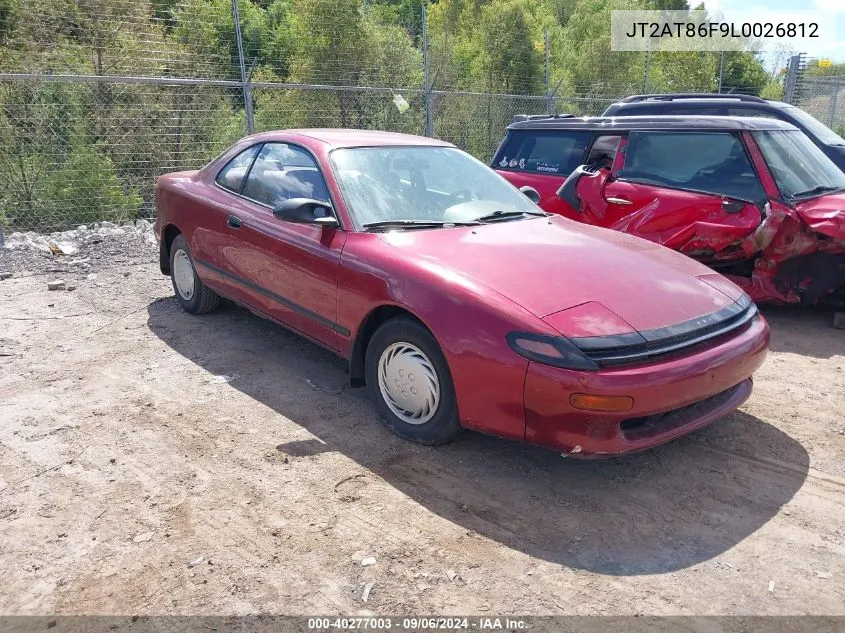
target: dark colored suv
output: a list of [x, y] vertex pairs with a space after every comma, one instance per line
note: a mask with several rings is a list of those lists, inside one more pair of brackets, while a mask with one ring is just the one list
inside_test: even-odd
[[546, 210], [585, 223], [633, 234], [681, 252], [729, 276], [757, 301], [812, 304], [822, 300], [845, 300], [845, 175], [797, 128], [783, 121], [764, 118], [668, 116], [594, 117], [524, 117], [510, 125], [491, 166]]
[[795, 106], [786, 103], [766, 100], [756, 96], [739, 94], [715, 94], [680, 93], [676, 94], [662, 94], [634, 95], [609, 106], [602, 116], [681, 115], [764, 117], [785, 121], [794, 125], [808, 136], [841, 170], [845, 173], [845, 140], [805, 111]]

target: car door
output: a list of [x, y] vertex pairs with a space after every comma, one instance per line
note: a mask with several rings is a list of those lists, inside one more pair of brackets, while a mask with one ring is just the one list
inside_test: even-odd
[[[177, 209], [180, 215], [190, 221], [182, 220], [179, 224], [188, 236], [192, 257], [199, 266], [198, 271], [202, 279], [212, 287], [221, 285], [222, 281], [218, 272], [221, 265], [221, 246], [224, 235], [225, 225], [232, 197], [230, 193], [240, 191], [244, 181], [246, 173], [260, 150], [260, 145], [255, 145], [245, 149], [229, 161], [218, 173], [214, 182], [206, 184], [208, 190], [196, 198], [183, 198], [179, 200]], [[189, 226], [194, 226], [193, 230], [184, 230]], [[166, 190], [158, 195], [167, 195]]]
[[313, 198], [331, 204], [330, 195], [316, 161], [308, 151], [296, 145], [281, 143], [265, 143], [250, 169], [241, 192], [233, 198], [225, 226], [222, 248], [223, 275], [231, 296], [328, 347], [338, 349], [337, 332], [348, 335], [348, 331], [337, 325], [337, 284], [342, 250], [347, 234], [340, 228], [284, 221], [274, 216], [272, 208], [284, 200], [295, 198]]
[[[601, 203], [583, 208], [582, 221], [637, 235], [702, 260], [739, 258], [738, 243], [758, 226], [762, 219], [760, 208], [766, 197], [740, 137], [729, 132], [665, 131], [633, 131], [629, 135], [625, 146], [610, 175], [602, 185]], [[579, 182], [579, 196], [588, 183]]]
[[584, 162], [586, 150], [593, 136], [592, 132], [577, 130], [547, 130], [525, 129], [511, 131], [493, 161], [493, 167], [517, 188], [528, 186], [536, 190], [540, 197], [539, 206], [546, 211], [572, 217], [572, 209], [555, 194], [565, 179], [576, 167]]

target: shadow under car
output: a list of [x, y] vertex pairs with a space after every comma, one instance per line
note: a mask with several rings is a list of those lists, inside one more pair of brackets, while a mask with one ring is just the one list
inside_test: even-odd
[[809, 468], [809, 457], [801, 445], [769, 423], [738, 411], [697, 433], [656, 449], [612, 460], [575, 461], [545, 449], [468, 432], [449, 445], [426, 448], [398, 438], [381, 425], [364, 389], [349, 389], [345, 362], [296, 335], [225, 301], [219, 312], [199, 317], [184, 313], [174, 300], [160, 300], [149, 304], [148, 328], [173, 350], [215, 375], [230, 375], [228, 384], [308, 430], [316, 439], [283, 444], [278, 437], [259, 438], [271, 451], [277, 448], [294, 456], [330, 451], [342, 453], [432, 512], [478, 534], [540, 559], [605, 574], [631, 575], [669, 572], [694, 565], [723, 553], [763, 526], [800, 489]]

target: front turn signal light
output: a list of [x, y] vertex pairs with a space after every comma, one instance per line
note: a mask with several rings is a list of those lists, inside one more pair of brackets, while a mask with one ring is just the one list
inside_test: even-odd
[[634, 402], [632, 397], [625, 396], [615, 396], [599, 395], [580, 393], [575, 393], [570, 396], [569, 402], [572, 407], [581, 410], [600, 412], [626, 412], [632, 410]]

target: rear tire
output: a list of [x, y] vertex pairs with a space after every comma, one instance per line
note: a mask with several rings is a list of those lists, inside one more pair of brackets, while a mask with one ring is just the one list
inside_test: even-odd
[[170, 248], [170, 264], [171, 278], [176, 299], [185, 311], [192, 314], [201, 314], [211, 312], [219, 306], [221, 297], [205, 286], [198, 276], [186, 241], [182, 235], [178, 235], [173, 241]]
[[434, 445], [452, 441], [462, 430], [458, 416], [456, 396], [447, 363], [437, 342], [428, 330], [417, 321], [407, 317], [396, 317], [382, 324], [373, 335], [367, 347], [365, 359], [365, 372], [368, 394], [376, 405], [382, 421], [391, 431], [404, 438], [424, 445]]

